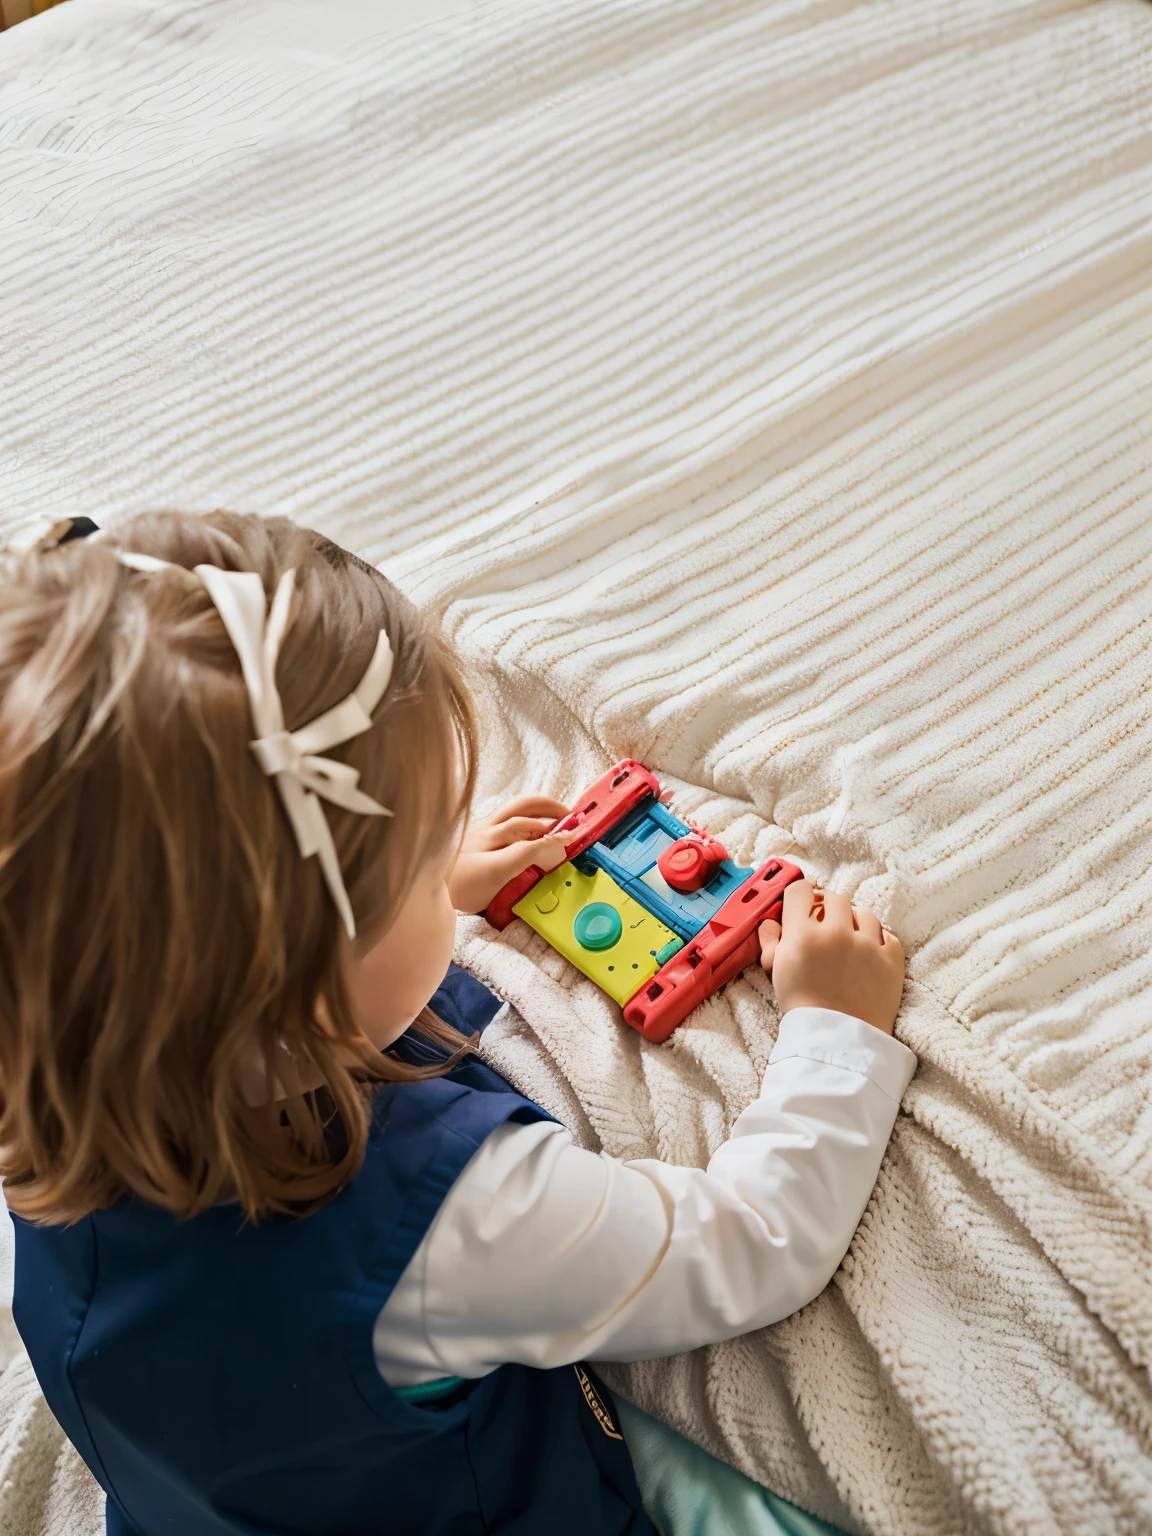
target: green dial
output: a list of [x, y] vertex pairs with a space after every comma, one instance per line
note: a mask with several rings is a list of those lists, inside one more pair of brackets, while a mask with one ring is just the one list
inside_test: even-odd
[[622, 933], [622, 919], [616, 908], [604, 902], [593, 902], [583, 907], [576, 915], [573, 926], [574, 937], [583, 949], [591, 951], [602, 951], [610, 948], [618, 942]]

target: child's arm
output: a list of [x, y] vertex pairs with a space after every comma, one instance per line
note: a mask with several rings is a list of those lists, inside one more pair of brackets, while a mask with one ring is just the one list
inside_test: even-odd
[[[509, 1360], [545, 1367], [590, 1359], [636, 1359], [678, 1352], [777, 1321], [815, 1298], [839, 1265], [866, 1204], [915, 1058], [889, 1035], [902, 986], [903, 952], [872, 915], [798, 881], [787, 894], [782, 938], [766, 924], [765, 957], [773, 966], [784, 1017], [759, 1098], [745, 1110], [705, 1171], [646, 1160], [625, 1162], [575, 1148], [568, 1133], [556, 1125], [506, 1126], [490, 1137], [459, 1180], [376, 1325], [376, 1355], [385, 1379], [397, 1385], [444, 1375], [479, 1376]], [[846, 987], [856, 1006], [843, 1012]]]

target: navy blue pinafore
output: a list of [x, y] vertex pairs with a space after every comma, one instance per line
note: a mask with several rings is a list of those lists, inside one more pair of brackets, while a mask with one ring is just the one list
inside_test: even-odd
[[[549, 1118], [485, 1065], [471, 1059], [446, 1076], [379, 1090], [364, 1167], [348, 1187], [313, 1215], [245, 1225], [234, 1207], [219, 1207], [188, 1221], [128, 1199], [69, 1227], [38, 1227], [16, 1219], [15, 1316], [49, 1406], [106, 1492], [109, 1536], [503, 1536], [654, 1536], [607, 1394], [583, 1366], [542, 1371], [512, 1364], [424, 1404], [386, 1386], [373, 1356], [373, 1325], [450, 1189], [483, 1140], [501, 1123]], [[465, 1033], [488, 1022], [498, 1005], [485, 988], [454, 966], [432, 1006]]]

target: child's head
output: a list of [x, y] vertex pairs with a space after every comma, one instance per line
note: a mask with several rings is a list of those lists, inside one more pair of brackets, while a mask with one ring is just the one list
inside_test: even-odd
[[[385, 578], [323, 537], [287, 522], [218, 513], [204, 519], [165, 513], [135, 518], [106, 540], [79, 539], [12, 559], [0, 574], [0, 1164], [12, 1208], [36, 1220], [73, 1220], [130, 1192], [184, 1215], [231, 1198], [251, 1213], [309, 1207], [335, 1190], [360, 1164], [371, 1085], [415, 1073], [379, 1051], [420, 1013], [448, 964], [454, 923], [444, 879], [471, 792], [475, 743], [467, 700], [450, 657]], [[359, 790], [394, 814], [370, 816], [324, 803], [339, 869], [327, 882], [318, 857], [304, 857], [279, 795], [249, 746], [257, 732], [239, 655], [195, 565], [258, 573], [269, 601], [285, 572], [295, 569], [295, 587], [274, 675], [289, 733], [314, 720], [359, 688], [385, 630], [395, 662], [370, 727], [322, 755], [359, 771]], [[121, 564], [116, 549], [142, 553], [184, 568], [143, 573]], [[346, 890], [358, 937], [347, 939], [332, 883]], [[340, 1126], [326, 1145], [319, 1122], [326, 1111]]]

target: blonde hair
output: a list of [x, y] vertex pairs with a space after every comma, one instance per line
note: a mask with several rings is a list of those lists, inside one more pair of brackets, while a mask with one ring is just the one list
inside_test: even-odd
[[[414, 1067], [371, 1048], [355, 1022], [343, 970], [348, 944], [316, 859], [302, 859], [275, 790], [250, 753], [251, 711], [237, 656], [202, 582], [174, 571], [144, 576], [124, 568], [107, 542], [79, 539], [12, 558], [0, 572], [0, 1169], [9, 1206], [36, 1222], [70, 1222], [132, 1194], [184, 1217], [231, 1199], [250, 1217], [315, 1208], [358, 1171], [377, 1084], [446, 1070]], [[286, 521], [218, 512], [204, 518], [171, 513], [143, 515], [116, 529], [113, 544], [175, 563], [259, 572], [268, 595], [289, 567], [299, 575], [276, 675], [289, 731], [341, 701], [360, 681], [383, 626], [395, 652], [394, 674], [369, 731], [329, 753], [359, 769], [363, 791], [395, 812], [391, 819], [325, 807], [363, 949], [389, 926], [420, 867], [455, 833], [472, 797], [475, 729], [466, 693], [449, 653], [381, 574], [320, 535]], [[284, 1102], [250, 1103], [255, 1080], [323, 1086]], [[419, 1025], [436, 1040], [459, 1047], [461, 1038], [426, 1011]]]

